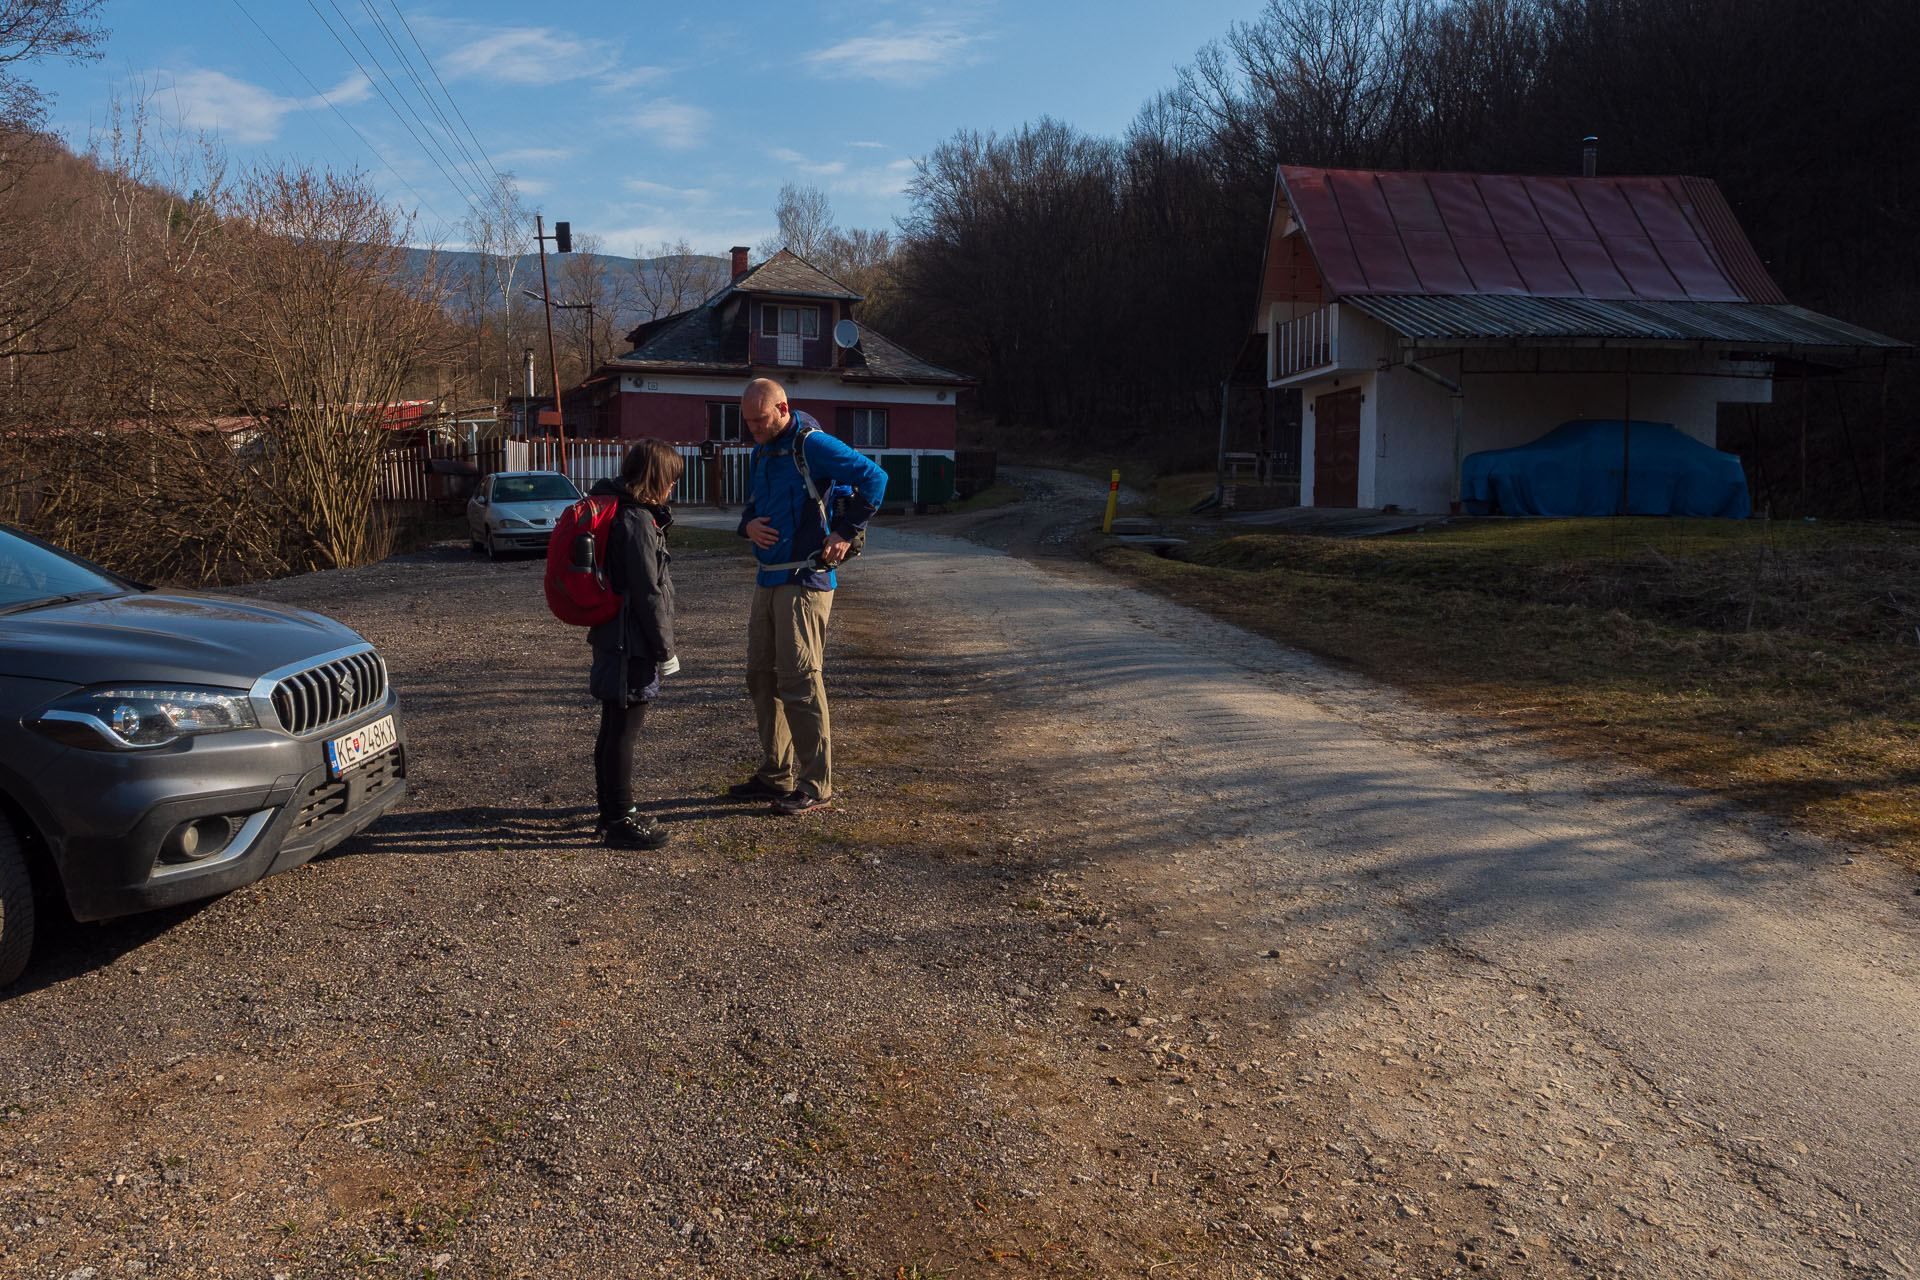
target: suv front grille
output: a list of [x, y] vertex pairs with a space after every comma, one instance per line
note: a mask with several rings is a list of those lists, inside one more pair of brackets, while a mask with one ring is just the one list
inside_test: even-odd
[[304, 735], [354, 715], [384, 699], [388, 685], [384, 665], [375, 651], [367, 650], [293, 674], [277, 682], [270, 698], [283, 728], [291, 734]]

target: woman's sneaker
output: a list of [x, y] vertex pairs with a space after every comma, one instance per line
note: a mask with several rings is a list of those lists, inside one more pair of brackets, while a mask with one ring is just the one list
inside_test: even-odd
[[602, 843], [608, 847], [628, 849], [653, 849], [664, 845], [669, 838], [666, 829], [654, 819], [631, 813], [605, 826], [602, 833]]

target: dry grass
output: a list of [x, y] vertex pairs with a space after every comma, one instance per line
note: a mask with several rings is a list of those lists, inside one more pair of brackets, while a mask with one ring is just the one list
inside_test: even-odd
[[1866, 526], [1634, 519], [1476, 522], [1418, 535], [1346, 541], [1274, 535], [1202, 538], [1178, 561], [1110, 548], [1100, 558], [1189, 604], [1398, 685], [1446, 707], [1481, 715], [1572, 748], [1622, 755], [1663, 775], [1790, 818], [1819, 833], [1876, 845], [1920, 866], [1920, 530]]

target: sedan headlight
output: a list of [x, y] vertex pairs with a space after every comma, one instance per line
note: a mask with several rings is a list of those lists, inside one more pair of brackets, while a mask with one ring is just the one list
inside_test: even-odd
[[527, 521], [522, 519], [508, 518], [503, 518], [502, 523], [503, 527], [514, 528], [529, 528], [533, 526]]
[[45, 707], [31, 725], [40, 732], [66, 744], [97, 749], [103, 746], [124, 749], [163, 746], [187, 736], [254, 728], [259, 724], [249, 698], [242, 692], [191, 686], [127, 686], [90, 689], [66, 696]]

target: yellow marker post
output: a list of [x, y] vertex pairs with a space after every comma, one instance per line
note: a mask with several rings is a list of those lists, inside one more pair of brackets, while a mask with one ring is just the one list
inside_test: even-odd
[[1117, 469], [1112, 471], [1103, 527], [1103, 533], [1110, 534], [1116, 513], [1120, 480], [1120, 473]]

